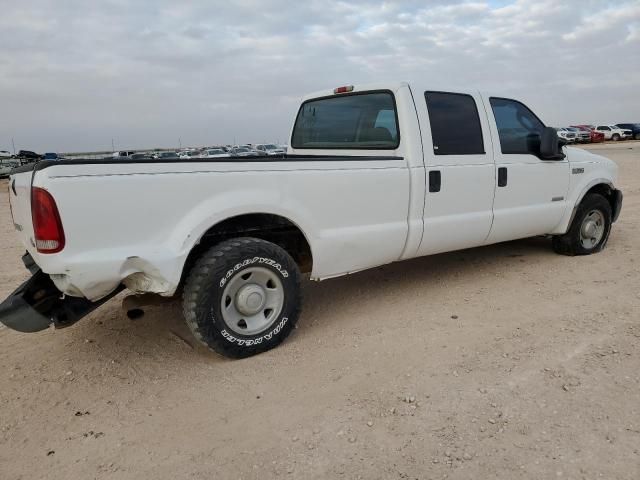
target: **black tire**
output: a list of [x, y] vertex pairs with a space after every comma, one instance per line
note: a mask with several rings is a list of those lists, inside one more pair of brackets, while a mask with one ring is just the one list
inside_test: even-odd
[[[556, 253], [572, 256], [577, 255], [587, 255], [601, 251], [605, 246], [608, 240], [611, 229], [612, 212], [611, 206], [605, 197], [599, 194], [592, 193], [585, 196], [577, 209], [573, 220], [566, 234], [553, 237], [552, 242], [553, 248]], [[604, 220], [604, 230], [602, 236], [597, 243], [589, 247], [585, 247], [581, 241], [581, 229], [586, 218], [594, 211], [600, 212]]]
[[[245, 237], [225, 241], [211, 248], [198, 259], [189, 273], [185, 283], [183, 295], [183, 312], [185, 319], [195, 338], [214, 351], [224, 356], [232, 358], [243, 358], [258, 354], [278, 346], [290, 333], [298, 320], [302, 304], [299, 268], [289, 254], [279, 246], [260, 239]], [[232, 329], [225, 319], [222, 312], [223, 294], [226, 286], [238, 281], [251, 273], [243, 273], [257, 269], [267, 269], [266, 275], [275, 276], [285, 296], [280, 311], [265, 329], [251, 335], [245, 335], [239, 332], [242, 320]], [[266, 318], [269, 309], [264, 309]], [[229, 303], [229, 297], [224, 301]]]
[[640, 133], [636, 133], [634, 137], [635, 139], [636, 140], [640, 140]]
[[612, 135], [612, 140], [615, 141], [619, 141], [620, 139], [620, 135], [616, 133]]

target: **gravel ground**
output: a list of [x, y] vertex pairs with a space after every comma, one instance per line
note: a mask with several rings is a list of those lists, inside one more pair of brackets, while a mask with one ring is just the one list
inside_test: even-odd
[[[569, 258], [553, 254], [548, 239], [536, 238], [408, 261], [325, 282], [305, 284], [306, 305], [297, 330], [279, 349], [240, 362], [222, 359], [195, 344], [182, 322], [178, 306], [155, 307], [134, 323], [121, 314], [119, 296], [70, 329], [26, 335], [0, 328], [0, 479], [268, 479], [272, 478], [419, 479], [639, 479], [640, 473], [640, 142], [588, 147], [617, 161], [626, 202], [605, 251], [594, 256]], [[19, 260], [22, 250], [13, 234], [6, 194], [0, 194], [0, 294], [4, 299], [27, 275]]]

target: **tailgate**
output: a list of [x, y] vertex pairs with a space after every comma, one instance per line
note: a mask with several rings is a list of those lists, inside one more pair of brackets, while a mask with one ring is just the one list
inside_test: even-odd
[[22, 243], [28, 250], [32, 251], [33, 228], [31, 216], [31, 183], [33, 172], [29, 171], [15, 174], [10, 177], [9, 186], [9, 197], [10, 205], [14, 227]]

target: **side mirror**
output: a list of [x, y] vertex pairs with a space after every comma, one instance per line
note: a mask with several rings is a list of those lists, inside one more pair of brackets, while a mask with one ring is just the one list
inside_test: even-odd
[[545, 127], [541, 134], [540, 143], [540, 157], [542, 160], [555, 161], [565, 159], [565, 155], [561, 151], [562, 146], [566, 145], [565, 141], [559, 138], [555, 129], [551, 127]]

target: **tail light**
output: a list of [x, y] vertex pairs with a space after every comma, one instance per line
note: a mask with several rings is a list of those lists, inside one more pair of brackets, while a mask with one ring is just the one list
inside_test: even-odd
[[57, 206], [53, 197], [47, 190], [37, 187], [33, 187], [31, 194], [31, 209], [35, 240], [35, 245], [38, 252], [48, 254], [60, 252], [65, 247], [65, 239], [64, 232]]

